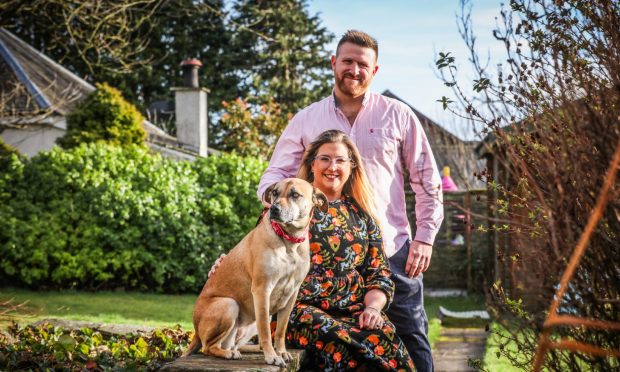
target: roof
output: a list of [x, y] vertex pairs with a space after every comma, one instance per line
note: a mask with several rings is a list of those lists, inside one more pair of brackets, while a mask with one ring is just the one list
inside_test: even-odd
[[80, 99], [95, 91], [95, 87], [52, 60], [23, 41], [4, 28], [0, 28], [0, 55], [3, 80], [2, 85], [3, 91], [17, 93], [12, 105], [12, 109], [20, 114], [26, 113], [33, 113], [50, 110], [61, 115], [65, 115], [72, 111]]
[[397, 96], [389, 90], [385, 90], [382, 94], [387, 97], [393, 98], [402, 102], [410, 108], [418, 118], [426, 134], [433, 152], [437, 165], [441, 169], [445, 166], [449, 166], [452, 171], [452, 179], [457, 185], [459, 189], [465, 189], [480, 188], [484, 186], [473, 175], [474, 171], [478, 171], [482, 166], [482, 164], [477, 157], [474, 150], [478, 143], [477, 141], [464, 141], [444, 128], [440, 125], [417, 110], [407, 102]]
[[433, 139], [438, 140], [442, 142], [454, 143], [458, 143], [465, 142], [457, 136], [453, 134], [434, 121], [423, 114], [407, 102], [397, 96], [389, 90], [385, 90], [381, 95], [395, 99], [402, 102], [408, 106], [413, 111], [420, 121], [424, 129], [425, 133], [429, 136], [429, 140]]

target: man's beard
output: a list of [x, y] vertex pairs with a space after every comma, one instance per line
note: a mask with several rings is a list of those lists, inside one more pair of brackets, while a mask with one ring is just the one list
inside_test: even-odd
[[[372, 80], [369, 79], [362, 81], [353, 78], [353, 76], [349, 74], [346, 74], [341, 77], [336, 76], [336, 83], [340, 91], [346, 95], [353, 97], [358, 97], [366, 92]], [[358, 82], [352, 86], [347, 84], [345, 81], [347, 78], [356, 80]]]

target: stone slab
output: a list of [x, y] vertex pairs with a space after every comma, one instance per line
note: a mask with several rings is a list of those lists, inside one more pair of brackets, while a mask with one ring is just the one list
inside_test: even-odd
[[293, 349], [288, 349], [294, 359], [284, 368], [265, 364], [263, 353], [243, 353], [241, 360], [226, 360], [210, 356], [205, 356], [201, 354], [194, 354], [186, 357], [182, 357], [163, 366], [159, 371], [172, 372], [212, 371], [250, 371], [254, 372], [263, 371], [299, 371], [301, 361], [305, 354], [305, 350]]
[[490, 318], [489, 313], [483, 310], [477, 311], [451, 311], [441, 306], [439, 308], [439, 316], [442, 326], [447, 327], [483, 327], [490, 322]]
[[481, 328], [442, 328], [441, 334], [438, 341], [435, 344], [435, 348], [433, 351], [433, 356], [436, 372], [456, 372], [475, 371], [468, 364], [468, 359], [481, 359], [485, 352], [487, 332]]
[[43, 319], [33, 324], [37, 326], [44, 324], [48, 324], [68, 330], [78, 330], [82, 328], [89, 328], [95, 331], [99, 331], [102, 335], [119, 335], [132, 334], [136, 335], [141, 334], [151, 334], [155, 329], [155, 327], [137, 325], [117, 324], [107, 324], [95, 322], [79, 321], [60, 319], [50, 319]]
[[467, 296], [467, 291], [463, 289], [447, 288], [424, 288], [424, 296], [436, 298], [451, 297], [463, 297]]

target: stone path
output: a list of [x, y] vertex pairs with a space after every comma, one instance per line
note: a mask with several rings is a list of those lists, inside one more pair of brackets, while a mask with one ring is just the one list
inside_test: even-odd
[[435, 348], [433, 352], [433, 356], [435, 367], [435, 371], [442, 372], [475, 371], [467, 365], [468, 358], [477, 359], [482, 359], [484, 354], [487, 334], [483, 328], [446, 328], [442, 328], [440, 339], [435, 344]]

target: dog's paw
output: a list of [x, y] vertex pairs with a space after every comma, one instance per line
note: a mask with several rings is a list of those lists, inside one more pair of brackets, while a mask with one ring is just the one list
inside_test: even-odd
[[284, 352], [277, 352], [280, 357], [287, 363], [292, 361], [293, 359], [292, 355], [288, 352], [286, 351], [282, 351]]
[[265, 356], [265, 362], [270, 365], [275, 365], [281, 367], [286, 367], [286, 363], [282, 358], [282, 357], [275, 355], [271, 356]]
[[239, 351], [235, 350], [225, 350], [225, 351], [222, 356], [226, 359], [240, 359], [241, 355], [240, 355]]

